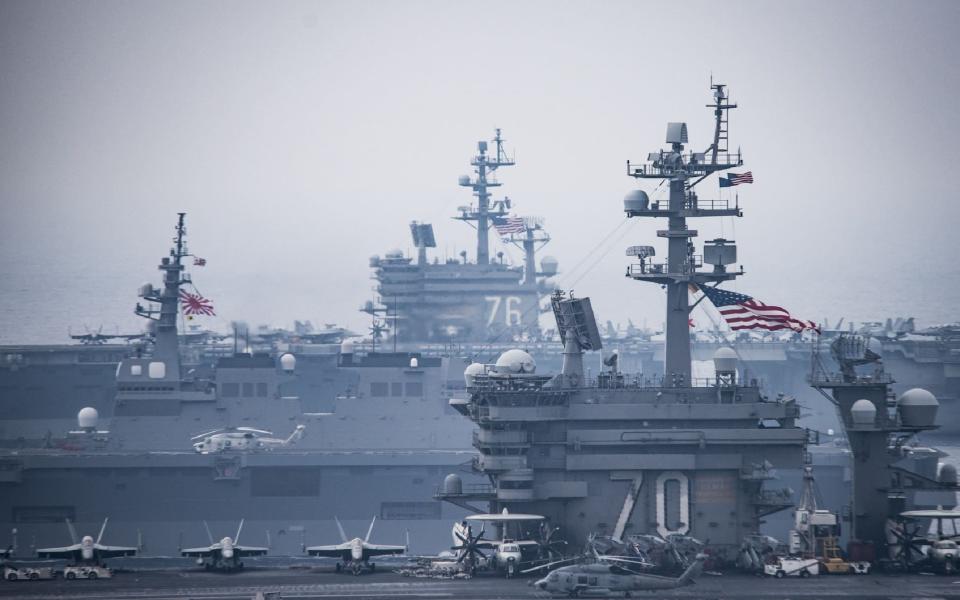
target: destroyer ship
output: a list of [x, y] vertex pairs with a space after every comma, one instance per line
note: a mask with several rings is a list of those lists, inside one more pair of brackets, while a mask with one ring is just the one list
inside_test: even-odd
[[414, 530], [413, 548], [433, 548], [447, 545], [450, 524], [463, 513], [431, 498], [437, 479], [471, 458], [466, 450], [473, 427], [447, 406], [443, 387], [444, 360], [415, 353], [354, 352], [347, 344], [322, 359], [330, 366], [301, 379], [301, 359], [289, 351], [278, 356], [243, 352], [219, 358], [209, 370], [183, 366], [177, 325], [182, 288], [192, 281], [183, 264], [187, 256], [185, 215], [180, 213], [171, 252], [160, 261], [161, 286], [142, 285], [135, 313], [149, 320], [153, 343], [123, 356], [115, 368], [116, 394], [110, 411], [103, 415], [93, 406], [83, 407], [66, 427], [53, 429], [62, 419], [47, 419], [20, 405], [4, 417], [5, 436], [18, 435], [17, 442], [0, 451], [0, 530], [17, 530], [18, 553], [29, 554], [29, 548], [55, 545], [64, 536], [64, 520], [84, 524], [110, 519], [113, 540], [140, 541], [150, 555], [174, 554], [178, 548], [203, 541], [202, 520], [227, 528], [245, 518], [247, 535], [281, 554], [300, 554], [303, 545], [337, 538], [332, 516], [359, 530], [375, 515], [379, 519], [378, 538], [402, 543], [406, 529]]

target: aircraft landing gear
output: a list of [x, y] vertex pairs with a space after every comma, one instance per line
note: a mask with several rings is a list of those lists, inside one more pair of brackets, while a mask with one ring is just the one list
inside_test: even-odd
[[363, 565], [360, 563], [354, 563], [352, 566], [352, 572], [354, 576], [358, 576], [361, 575], [363, 569]]
[[369, 569], [371, 573], [375, 572], [376, 566], [376, 564], [374, 563], [370, 563], [369, 565]]
[[342, 567], [340, 562], [337, 562], [335, 568], [335, 572], [340, 574]]

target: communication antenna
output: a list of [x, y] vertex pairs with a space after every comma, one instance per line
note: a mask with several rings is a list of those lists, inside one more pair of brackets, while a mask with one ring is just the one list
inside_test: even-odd
[[489, 241], [488, 236], [492, 215], [502, 216], [506, 214], [504, 208], [506, 201], [499, 205], [499, 213], [490, 213], [492, 195], [488, 189], [502, 185], [491, 176], [499, 167], [514, 166], [515, 160], [504, 151], [501, 130], [497, 127], [493, 142], [496, 148], [495, 157], [488, 154], [488, 144], [485, 140], [478, 142], [478, 154], [470, 161], [474, 169], [474, 176], [462, 175], [459, 179], [459, 186], [471, 188], [477, 200], [477, 206], [463, 206], [459, 208], [461, 214], [453, 218], [472, 224], [476, 221], [477, 239], [477, 264], [484, 265], [489, 264]]

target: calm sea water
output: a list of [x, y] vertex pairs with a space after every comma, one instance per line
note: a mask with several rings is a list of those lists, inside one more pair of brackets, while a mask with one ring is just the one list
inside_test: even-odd
[[[64, 252], [54, 256], [35, 255], [22, 248], [4, 248], [0, 269], [0, 344], [69, 342], [68, 332], [78, 333], [103, 328], [103, 333], [141, 332], [145, 322], [132, 314], [138, 286], [149, 281], [159, 285], [160, 277], [155, 266], [160, 255], [152, 245], [125, 252], [106, 251], [91, 262], [90, 257]], [[774, 281], [772, 277], [752, 274], [749, 289], [760, 298], [775, 298], [796, 314], [818, 320], [827, 317], [833, 323], [840, 317], [859, 322], [914, 315], [920, 327], [960, 321], [960, 264], [927, 269], [894, 267], [882, 273], [866, 270], [828, 277], [805, 276], [795, 280]], [[366, 332], [367, 318], [355, 309], [371, 296], [370, 272], [361, 265], [353, 275], [326, 275], [324, 261], [313, 261], [288, 275], [275, 271], [242, 273], [221, 263], [193, 273], [204, 295], [214, 299], [218, 316], [202, 320], [202, 326], [229, 332], [229, 322], [236, 320], [291, 327], [294, 319], [312, 319], [314, 323], [335, 323]], [[635, 303], [629, 314], [603, 313], [606, 320], [661, 323], [661, 307]], [[606, 297], [623, 292], [594, 287], [582, 292], [593, 297], [595, 306], [614, 303]]]

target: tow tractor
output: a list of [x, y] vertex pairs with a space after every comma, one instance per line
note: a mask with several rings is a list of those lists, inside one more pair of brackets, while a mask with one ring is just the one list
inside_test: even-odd
[[4, 569], [4, 578], [8, 581], [28, 580], [32, 581], [41, 580], [49, 580], [55, 578], [55, 571], [50, 567], [20, 567], [6, 566]]
[[843, 559], [835, 537], [832, 537], [823, 539], [823, 557], [820, 563], [827, 573], [832, 574], [868, 574], [870, 569], [871, 564], [866, 561], [847, 561]]
[[94, 566], [84, 565], [76, 565], [72, 566], [68, 566], [64, 568], [64, 578], [69, 580], [82, 579], [94, 580], [103, 578], [104, 579], [112, 578], [113, 574], [112, 570], [106, 567], [93, 565]]
[[774, 563], [764, 564], [764, 571], [765, 575], [774, 576], [778, 578], [782, 578], [786, 576], [792, 576], [807, 577], [811, 575], [819, 575], [819, 561], [814, 558], [805, 558], [792, 556], [778, 558]]

